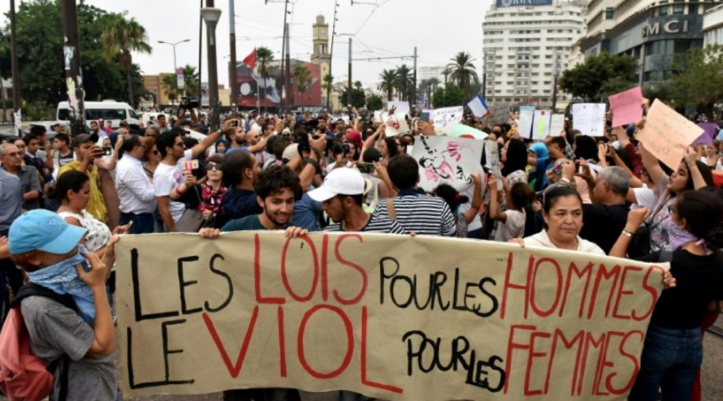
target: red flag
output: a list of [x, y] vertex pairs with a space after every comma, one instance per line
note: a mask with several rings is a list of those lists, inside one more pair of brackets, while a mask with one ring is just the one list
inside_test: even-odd
[[257, 59], [256, 54], [256, 48], [242, 61], [252, 69], [255, 68], [256, 63]]

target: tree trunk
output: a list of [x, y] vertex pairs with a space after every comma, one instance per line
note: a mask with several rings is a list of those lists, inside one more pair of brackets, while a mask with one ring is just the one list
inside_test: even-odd
[[129, 104], [131, 108], [135, 109], [135, 106], [133, 89], [132, 85], [130, 68], [129, 67], [126, 71], [127, 87], [128, 85]]
[[7, 122], [7, 114], [6, 116], [7, 110], [6, 105], [7, 95], [6, 91], [2, 82], [2, 77], [0, 77], [0, 89], [1, 99], [3, 104], [2, 109], [2, 121], [3, 123]]

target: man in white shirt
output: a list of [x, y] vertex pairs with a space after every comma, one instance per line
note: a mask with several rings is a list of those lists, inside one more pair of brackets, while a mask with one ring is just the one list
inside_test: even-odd
[[163, 158], [154, 174], [153, 183], [160, 216], [166, 230], [170, 232], [176, 231], [176, 224], [181, 218], [186, 208], [184, 204], [170, 199], [170, 193], [178, 187], [184, 180], [182, 164], [196, 158], [219, 139], [222, 131], [231, 128], [231, 120], [227, 120], [222, 130], [212, 133], [191, 149], [186, 149], [182, 139], [186, 132], [181, 128], [174, 128], [161, 134], [157, 137], [156, 146]]
[[153, 214], [156, 208], [156, 194], [152, 183], [145, 173], [141, 160], [146, 149], [138, 135], [129, 135], [123, 142], [122, 146], [123, 156], [117, 163], [115, 184], [120, 201], [120, 224], [125, 225], [132, 221], [134, 223], [128, 232], [132, 234], [154, 233], [154, 219]]

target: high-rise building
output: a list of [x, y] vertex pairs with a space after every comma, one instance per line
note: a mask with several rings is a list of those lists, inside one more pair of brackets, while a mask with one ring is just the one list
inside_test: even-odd
[[[585, 35], [585, 11], [584, 2], [557, 0], [496, 0], [495, 4], [487, 11], [483, 25], [483, 72], [486, 76], [486, 97], [489, 103], [528, 103], [543, 107], [551, 107], [553, 99], [555, 75], [568, 67], [570, 55], [576, 42]], [[565, 93], [557, 93], [557, 108], [563, 108], [570, 99]]]
[[610, 54], [629, 54], [638, 60], [639, 69], [638, 78], [639, 83], [644, 85], [667, 80], [672, 76], [672, 64], [676, 55], [684, 55], [689, 48], [701, 47], [703, 43], [703, 21], [705, 12], [721, 3], [721, 0], [592, 0], [589, 5], [589, 18], [587, 34], [581, 42], [581, 50], [588, 56], [606, 52]]
[[419, 81], [433, 79], [431, 78], [435, 78], [442, 82], [443, 78], [442, 71], [446, 68], [443, 66], [437, 66], [433, 67], [428, 66], [424, 67], [419, 67]]

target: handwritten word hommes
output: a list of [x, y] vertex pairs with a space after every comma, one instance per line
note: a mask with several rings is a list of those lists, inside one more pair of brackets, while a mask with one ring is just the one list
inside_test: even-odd
[[638, 373], [646, 326], [661, 291], [660, 267], [624, 260], [568, 252], [520, 248], [515, 245], [448, 239], [358, 234], [318, 234], [289, 240], [280, 233], [233, 233], [214, 240], [202, 240], [192, 235], [153, 235], [123, 238], [118, 247], [118, 311], [122, 340], [122, 370], [129, 395], [205, 393], [235, 388], [286, 387], [317, 391], [344, 389], [392, 400], [493, 399], [624, 399]]

